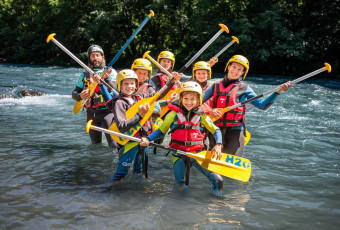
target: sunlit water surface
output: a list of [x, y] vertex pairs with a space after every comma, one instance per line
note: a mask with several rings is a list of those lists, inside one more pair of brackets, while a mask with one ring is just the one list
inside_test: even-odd
[[[156, 156], [149, 150], [149, 180], [143, 180], [130, 175], [111, 191], [105, 191], [103, 184], [113, 176], [118, 160], [117, 153], [109, 149], [103, 138], [103, 144], [95, 146], [91, 144], [85, 130], [86, 113], [82, 110], [78, 115], [73, 115], [74, 102], [71, 98], [71, 93], [82, 70], [78, 68], [71, 68], [0, 64], [0, 157], [0, 229], [338, 229], [340, 225], [340, 156], [339, 152], [340, 130], [339, 116], [340, 112], [340, 81], [313, 78], [297, 84], [289, 91], [280, 95], [272, 107], [266, 111], [260, 111], [249, 104], [247, 115], [247, 127], [252, 136], [243, 156], [252, 161], [252, 174], [249, 182], [245, 183], [226, 178], [223, 196], [219, 197], [212, 194], [209, 181], [194, 169], [191, 170], [190, 189], [184, 193], [174, 181], [172, 167], [172, 158], [160, 149]], [[267, 92], [283, 82], [296, 78], [248, 76], [245, 82], [251, 85], [255, 92], [260, 93]], [[21, 97], [18, 92], [29, 89], [43, 92], [44, 96], [34, 97]]]

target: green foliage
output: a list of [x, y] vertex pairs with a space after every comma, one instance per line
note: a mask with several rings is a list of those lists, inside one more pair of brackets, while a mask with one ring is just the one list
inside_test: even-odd
[[218, 24], [223, 23], [230, 29], [230, 34], [223, 33], [199, 58], [199, 60], [208, 60], [232, 40], [230, 36], [234, 35], [240, 40], [240, 44], [235, 44], [219, 57], [220, 62], [214, 66], [214, 71], [223, 72], [225, 64], [232, 55], [237, 54], [245, 55], [250, 61], [250, 73], [285, 74], [295, 75], [308, 72], [322, 66], [324, 62], [329, 62], [335, 71], [340, 67], [338, 51], [340, 47], [339, 17], [340, 7], [339, 0], [312, 1], [308, 0], [165, 0], [80, 0], [73, 1], [59, 0], [43, 1], [39, 0], [5, 0], [0, 2], [0, 41], [2, 45], [0, 52], [0, 61], [15, 63], [59, 65], [77, 65], [70, 57], [53, 44], [47, 44], [46, 39], [49, 34], [56, 33], [56, 39], [86, 63], [86, 49], [93, 44], [97, 44], [103, 47], [108, 62], [116, 54], [148, 14], [150, 10], [154, 11], [155, 15], [131, 43], [115, 65], [121, 67], [130, 67], [133, 60], [142, 56], [145, 51], [150, 50], [150, 55], [156, 58], [159, 52], [163, 50], [172, 51], [176, 56], [176, 64], [175, 69], [182, 67], [220, 28]]

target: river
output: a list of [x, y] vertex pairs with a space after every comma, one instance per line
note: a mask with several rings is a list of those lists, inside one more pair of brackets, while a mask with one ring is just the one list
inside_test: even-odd
[[[268, 111], [261, 111], [249, 104], [247, 112], [247, 127], [252, 136], [242, 156], [252, 161], [252, 174], [248, 183], [225, 178], [223, 197], [212, 195], [210, 183], [195, 169], [191, 169], [190, 188], [185, 193], [179, 189], [174, 181], [171, 156], [166, 156], [166, 151], [159, 150], [156, 156], [149, 150], [149, 180], [144, 180], [130, 175], [111, 191], [104, 190], [104, 183], [112, 177], [118, 161], [117, 153], [109, 149], [104, 139], [102, 145], [92, 145], [88, 135], [85, 131], [86, 113], [82, 111], [73, 116], [74, 102], [70, 96], [82, 69], [75, 67], [62, 67], [0, 64], [0, 168], [0, 229], [268, 229], [340, 229], [340, 124], [339, 120], [340, 108], [340, 81], [330, 79], [314, 77], [294, 85], [289, 91], [282, 93]], [[266, 92], [289, 80], [299, 77], [290, 77], [249, 75], [245, 80], [258, 94]], [[36, 90], [42, 92], [44, 96], [33, 96], [23, 97], [18, 94], [22, 90]], [[323, 66], [317, 66], [313, 71]]]

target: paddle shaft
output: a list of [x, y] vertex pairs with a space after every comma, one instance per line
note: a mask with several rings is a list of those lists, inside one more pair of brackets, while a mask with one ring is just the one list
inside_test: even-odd
[[[106, 68], [107, 69], [112, 66], [124, 51], [131, 42], [135, 37], [138, 33], [144, 26], [153, 15], [154, 17], [154, 14], [152, 10], [150, 10], [150, 13], [144, 20], [131, 36], [128, 40], [119, 51], [111, 61]], [[82, 102], [82, 106], [84, 106], [92, 95], [90, 95], [90, 97]], [[120, 94], [118, 92], [110, 87], [110, 88], [116, 95]], [[103, 77], [105, 71], [99, 76]]]
[[51, 39], [54, 43], [66, 53], [74, 60], [79, 64], [87, 71], [91, 74], [94, 74], [94, 71], [92, 70], [79, 59], [72, 53], [60, 43], [54, 38], [52, 39]]
[[[234, 105], [230, 107], [227, 107], [219, 111], [222, 113], [222, 114], [231, 110], [235, 108], [258, 99], [262, 97], [275, 92], [279, 90], [280, 89], [280, 85], [279, 87], [259, 95]], [[310, 77], [314, 76], [324, 71], [328, 70], [329, 73], [331, 70], [331, 66], [327, 63], [325, 63], [325, 67], [319, 69], [303, 76], [294, 80], [290, 82], [291, 85], [295, 84]], [[218, 118], [213, 118], [212, 120], [214, 123], [217, 119]]]
[[214, 58], [217, 58], [226, 50], [235, 42], [239, 43], [238, 39], [236, 37], [232, 36], [233, 38], [233, 40], [229, 43], [215, 55]]
[[[74, 60], [79, 64], [87, 71], [91, 74], [95, 74], [95, 72], [91, 69], [79, 59], [71, 52], [59, 42], [58, 43], [57, 39], [53, 38], [52, 41], [53, 42], [66, 53]], [[110, 86], [110, 88], [117, 96], [118, 94], [118, 92]], [[101, 82], [107, 86], [108, 86], [107, 84], [103, 83], [102, 79], [101, 78]], [[84, 103], [84, 104], [86, 103], [88, 99], [86, 99], [82, 101], [86, 101]], [[83, 102], [82, 103], [83, 106]]]
[[[91, 125], [90, 128], [95, 130], [98, 131], [103, 132], [108, 134], [113, 135], [127, 139], [128, 139], [135, 142], [141, 142], [143, 141], [139, 138], [138, 138], [131, 136], [116, 132], [99, 127]], [[168, 147], [166, 147], [162, 145], [151, 142], [149, 142], [150, 145], [167, 150], [169, 150], [173, 151], [182, 155], [184, 155], [188, 156], [189, 154], [186, 152], [179, 150]]]
[[222, 28], [204, 45], [187, 63], [177, 72], [181, 73], [184, 72], [197, 57], [209, 46], [212, 42], [216, 40], [219, 35], [224, 31], [226, 31], [228, 34], [229, 32], [228, 28], [224, 25], [223, 24], [219, 24]]
[[107, 68], [112, 66], [114, 63], [119, 57], [131, 42], [138, 33], [144, 26], [152, 16], [154, 16], [153, 10], [152, 12], [150, 9], [150, 13], [144, 20], [132, 35], [120, 50], [111, 61], [108, 66]]
[[[167, 75], [168, 75], [169, 78], [172, 78], [165, 84], [167, 85], [171, 84], [173, 80], [172, 75], [168, 70], [167, 70], [159, 63], [153, 58], [149, 55], [150, 51], [148, 51], [144, 53], [143, 58], [147, 57], [148, 58], [159, 68]], [[180, 83], [178, 80], [177, 83]]]
[[[91, 125], [91, 121], [89, 121], [86, 128], [87, 130], [92, 129], [112, 135], [113, 135], [127, 139], [128, 139], [135, 142], [142, 142], [142, 140], [138, 138], [120, 133], [109, 130], [99, 127]], [[183, 151], [175, 149], [151, 142], [149, 142], [150, 145], [167, 150], [169, 150], [179, 154], [182, 155], [193, 158], [197, 157], [194, 154]], [[212, 160], [212, 163], [221, 165], [228, 166], [235, 168], [242, 169], [240, 170], [245, 170], [245, 169], [239, 166], [234, 165], [227, 162], [221, 162], [214, 159], [210, 159], [211, 162]]]

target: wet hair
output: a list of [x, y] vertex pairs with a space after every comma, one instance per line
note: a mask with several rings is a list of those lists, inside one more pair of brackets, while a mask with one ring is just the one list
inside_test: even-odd
[[184, 91], [186, 92], [182, 92], [180, 96], [181, 101], [183, 97], [188, 94], [192, 95], [196, 95], [197, 99], [200, 100], [200, 96], [199, 93], [191, 91]]

